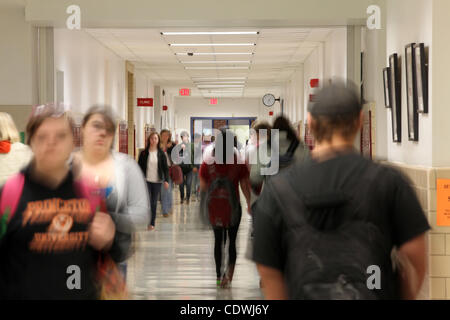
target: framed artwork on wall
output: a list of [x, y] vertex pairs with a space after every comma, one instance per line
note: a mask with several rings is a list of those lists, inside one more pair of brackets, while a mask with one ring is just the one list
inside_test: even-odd
[[391, 99], [390, 94], [390, 72], [390, 68], [388, 67], [383, 69], [383, 74], [384, 92], [384, 99], [386, 108], [391, 108], [390, 99]]
[[405, 46], [405, 65], [406, 73], [407, 107], [408, 134], [408, 140], [413, 141], [418, 141], [418, 100], [416, 82], [416, 68], [415, 51], [414, 49], [415, 43], [412, 43]]
[[418, 113], [428, 113], [428, 64], [426, 56], [425, 48], [424, 43], [414, 44], [415, 67], [416, 83], [417, 92], [418, 108]]
[[398, 56], [395, 52], [389, 57], [390, 71], [390, 94], [391, 98], [390, 100], [391, 110], [393, 142], [401, 142], [401, 103], [402, 99], [401, 94], [401, 69]]

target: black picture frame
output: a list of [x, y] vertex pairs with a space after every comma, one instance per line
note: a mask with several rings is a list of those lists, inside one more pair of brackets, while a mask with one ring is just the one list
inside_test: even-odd
[[415, 57], [415, 67], [416, 81], [418, 108], [418, 113], [425, 113], [425, 114], [429, 112], [428, 97], [428, 62], [425, 48], [424, 43], [419, 43], [414, 45]]
[[391, 98], [390, 100], [391, 110], [392, 128], [393, 142], [401, 143], [401, 105], [402, 101], [401, 92], [401, 69], [398, 55], [395, 53], [389, 56], [390, 75], [391, 81], [390, 94]]
[[416, 68], [415, 51], [414, 49], [415, 43], [411, 43], [405, 46], [405, 60], [406, 82], [407, 109], [408, 135], [408, 141], [418, 141], [418, 101], [416, 81]]
[[391, 85], [390, 84], [390, 67], [387, 67], [383, 69], [383, 74], [384, 94], [384, 99], [386, 108], [391, 108], [390, 99], [391, 99], [390, 90]]

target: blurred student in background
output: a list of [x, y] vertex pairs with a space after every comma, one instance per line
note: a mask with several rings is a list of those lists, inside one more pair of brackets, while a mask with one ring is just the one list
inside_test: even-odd
[[[242, 213], [240, 201], [239, 184], [246, 199], [248, 208], [250, 204], [250, 191], [248, 179], [249, 173], [246, 164], [238, 164], [238, 157], [239, 155], [235, 149], [227, 150], [227, 140], [233, 142], [234, 136], [232, 132], [223, 128], [217, 140], [213, 152], [214, 162], [209, 159], [204, 159], [200, 169], [200, 186], [205, 198], [203, 202], [203, 215], [207, 215], [214, 232], [215, 241], [214, 250], [214, 256], [216, 267], [217, 287], [229, 287], [233, 278], [237, 256], [236, 245], [236, 241]], [[229, 242], [229, 250], [228, 265], [223, 266], [222, 255], [227, 238]], [[223, 272], [221, 267], [225, 267]]]
[[[169, 173], [168, 182], [169, 186], [168, 189], [164, 188], [161, 189], [161, 199], [162, 213], [164, 217], [168, 217], [169, 214], [172, 213], [173, 203], [173, 182]], [[160, 134], [161, 141], [160, 146], [161, 150], [163, 151], [166, 157], [169, 171], [173, 164], [171, 157], [171, 153], [174, 147], [172, 140], [172, 135], [169, 129], [163, 129]]]
[[20, 171], [25, 166], [28, 164], [32, 157], [32, 153], [29, 147], [20, 142], [20, 139], [18, 131], [11, 116], [7, 113], [0, 112], [0, 187], [12, 175]]
[[[143, 175], [137, 163], [130, 156], [113, 151], [113, 144], [116, 127], [116, 123], [111, 108], [106, 106], [93, 106], [86, 113], [82, 122], [82, 140], [83, 144], [81, 150], [74, 155], [74, 164], [80, 167], [80, 176], [85, 180], [89, 181], [103, 192], [107, 210], [116, 225], [116, 237], [111, 253], [112, 258], [117, 262], [124, 262], [132, 253], [132, 234], [138, 228], [147, 227], [149, 220], [149, 201], [147, 189]], [[126, 276], [126, 264], [120, 264], [121, 270]]]

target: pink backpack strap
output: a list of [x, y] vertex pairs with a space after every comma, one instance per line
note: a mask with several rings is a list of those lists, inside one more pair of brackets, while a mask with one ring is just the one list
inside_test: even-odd
[[11, 220], [15, 213], [23, 190], [24, 185], [25, 177], [22, 173], [18, 173], [7, 180], [3, 188], [0, 200], [0, 216], [2, 216], [8, 207], [10, 210], [10, 214], [7, 221]]

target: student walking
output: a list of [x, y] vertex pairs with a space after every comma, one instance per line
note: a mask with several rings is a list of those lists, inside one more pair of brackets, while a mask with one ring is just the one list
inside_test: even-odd
[[155, 230], [155, 222], [158, 202], [162, 184], [166, 190], [169, 188], [169, 175], [167, 159], [165, 154], [160, 147], [160, 138], [158, 132], [152, 132], [147, 139], [146, 148], [140, 153], [138, 162], [140, 167], [146, 178], [151, 206], [151, 221], [148, 230]]
[[[336, 84], [320, 90], [315, 102], [308, 107], [308, 123], [317, 143], [310, 159], [287, 168], [278, 175], [267, 180], [255, 210], [255, 235], [253, 259], [256, 263], [263, 282], [263, 291], [267, 299], [415, 299], [423, 282], [426, 266], [425, 235], [429, 227], [426, 217], [408, 180], [397, 170], [373, 162], [363, 157], [353, 149], [354, 140], [361, 127], [363, 120], [362, 106], [355, 92], [342, 84]], [[369, 278], [368, 270], [375, 273], [373, 282]], [[397, 251], [394, 260], [391, 256], [393, 248]]]
[[164, 217], [168, 217], [169, 214], [172, 213], [173, 203], [173, 182], [170, 176], [170, 170], [173, 164], [171, 157], [172, 149], [173, 151], [174, 145], [171, 139], [172, 135], [170, 131], [171, 130], [163, 129], [160, 134], [161, 136], [160, 148], [164, 153], [166, 157], [169, 171], [169, 175], [168, 180], [169, 188], [161, 188], [161, 199], [162, 213]]
[[[217, 139], [213, 152], [213, 156], [216, 160], [208, 165], [210, 159], [205, 159], [200, 168], [200, 188], [206, 198], [203, 200], [204, 208], [203, 206], [204, 214], [208, 216], [211, 225], [213, 229], [215, 241], [214, 250], [214, 257], [216, 266], [217, 286], [226, 287], [230, 285], [233, 278], [237, 258], [236, 245], [236, 240], [242, 213], [242, 209], [240, 203], [239, 186], [241, 187], [248, 206], [250, 201], [249, 173], [246, 164], [238, 164], [238, 153], [233, 150], [226, 150], [227, 139], [233, 139], [232, 132], [222, 128], [221, 134]], [[223, 266], [223, 246], [227, 239], [229, 242], [229, 257], [228, 266]]]
[[[27, 139], [34, 155], [31, 163], [18, 174], [8, 179], [0, 192], [0, 299], [98, 299], [100, 293], [96, 284], [97, 259], [101, 251], [109, 254], [113, 249], [116, 230], [116, 224], [107, 212], [94, 212], [89, 202], [80, 191], [80, 184], [75, 181], [73, 172], [67, 163], [73, 149], [73, 121], [64, 111], [52, 105], [44, 105], [35, 108], [27, 124]], [[68, 278], [72, 272], [69, 266], [77, 266], [79, 271], [79, 288], [75, 291], [69, 284]]]

